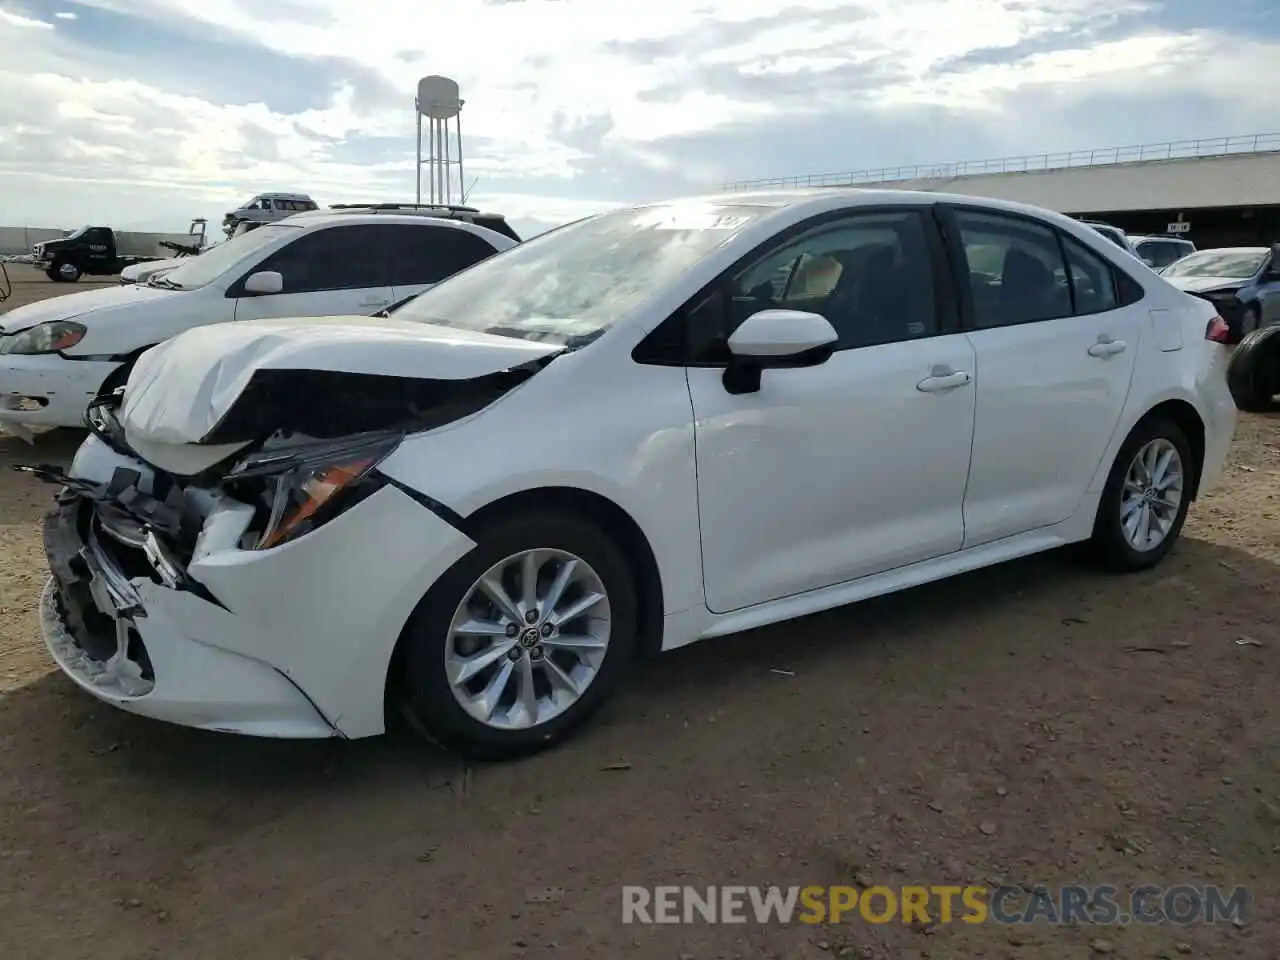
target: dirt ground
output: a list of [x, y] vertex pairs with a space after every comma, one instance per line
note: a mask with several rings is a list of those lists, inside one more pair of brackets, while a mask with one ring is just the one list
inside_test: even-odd
[[[650, 663], [590, 729], [562, 749], [516, 764], [474, 767], [401, 741], [279, 743], [203, 734], [129, 716], [98, 704], [55, 671], [37, 636], [36, 600], [45, 575], [37, 523], [52, 491], [0, 468], [0, 957], [85, 958], [610, 958], [909, 958], [1280, 957], [1280, 733], [1276, 693], [1280, 670], [1280, 419], [1243, 416], [1226, 478], [1194, 507], [1181, 544], [1157, 571], [1122, 578], [1098, 574], [1061, 555], [1040, 556], [884, 599], [693, 647]], [[869, 925], [623, 925], [620, 885], [994, 883], [1245, 885], [1254, 899], [1247, 925], [1106, 927]], [[0, 439], [0, 463], [66, 460], [79, 438], [55, 433], [34, 446]]]

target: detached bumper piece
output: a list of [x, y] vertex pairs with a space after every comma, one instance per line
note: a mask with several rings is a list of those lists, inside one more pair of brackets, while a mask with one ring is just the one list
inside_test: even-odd
[[[110, 555], [120, 573], [119, 580], [126, 588], [133, 577], [144, 576], [179, 591], [187, 591], [226, 609], [207, 588], [187, 575], [183, 556], [190, 558], [205, 518], [185, 490], [171, 484], [163, 499], [140, 491], [138, 471], [118, 467], [109, 483], [99, 484], [73, 478], [56, 466], [15, 466], [14, 469], [60, 487], [58, 516], [65, 507], [74, 515], [83, 506], [83, 515], [72, 532], [83, 540], [85, 555], [97, 554], [100, 567], [102, 558]], [[46, 524], [46, 548], [50, 547]]]
[[[87, 503], [75, 497], [65, 499], [45, 518], [44, 539], [52, 575], [41, 599], [42, 626], [52, 653], [64, 670], [83, 683], [114, 697], [141, 697], [151, 692], [155, 683], [154, 669], [135, 620], [146, 616], [135, 589], [113, 561], [91, 524]], [[114, 619], [102, 610], [115, 610]]]

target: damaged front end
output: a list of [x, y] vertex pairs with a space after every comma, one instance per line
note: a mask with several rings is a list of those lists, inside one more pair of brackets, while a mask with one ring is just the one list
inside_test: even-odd
[[[308, 598], [378, 568], [378, 582], [394, 583], [401, 560], [342, 549], [348, 533], [328, 539], [327, 546], [291, 551], [290, 546], [371, 498], [369, 535], [387, 543], [404, 534], [399, 553], [428, 550], [421, 563], [452, 563], [470, 541], [421, 505], [424, 499], [376, 470], [409, 435], [435, 429], [478, 413], [535, 375], [564, 350], [500, 337], [425, 335], [416, 325], [382, 322], [372, 337], [369, 320], [318, 322], [301, 330], [288, 323], [249, 322], [231, 331], [193, 330], [142, 354], [126, 386], [96, 399], [86, 412], [90, 433], [68, 470], [46, 465], [16, 467], [61, 488], [44, 530], [52, 580], [44, 601], [44, 633], [55, 658], [79, 683], [131, 707], [221, 729], [281, 728], [256, 716], [229, 719], [201, 698], [208, 694], [196, 664], [217, 657], [218, 669], [241, 675], [245, 714], [276, 709], [270, 704], [311, 697], [304, 689], [321, 689], [330, 698], [346, 702], [320, 664], [295, 660], [284, 635], [327, 636], [350, 616], [356, 619], [330, 638], [339, 645], [379, 610], [362, 606], [364, 596]], [[153, 693], [164, 652], [178, 685]], [[305, 710], [291, 715], [286, 724], [320, 730]], [[277, 622], [275, 612], [286, 607], [293, 613]], [[192, 698], [203, 704], [193, 720]]]
[[403, 440], [403, 430], [377, 431], [333, 441], [281, 433], [193, 476], [177, 476], [146, 461], [128, 444], [116, 414], [119, 397], [100, 398], [89, 409], [90, 434], [69, 471], [51, 465], [17, 466], [18, 470], [60, 487], [54, 510], [45, 518], [44, 537], [54, 587], [46, 599], [56, 657], [69, 670], [96, 687], [124, 697], [145, 696], [154, 682], [154, 671], [135, 621], [148, 616], [140, 587], [147, 583], [190, 595], [235, 614], [191, 569], [202, 560], [226, 551], [263, 551], [282, 546], [323, 525], [390, 482], [374, 470]]

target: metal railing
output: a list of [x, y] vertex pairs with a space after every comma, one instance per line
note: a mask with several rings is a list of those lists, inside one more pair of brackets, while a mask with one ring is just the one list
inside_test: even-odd
[[892, 167], [845, 172], [756, 179], [731, 182], [724, 185], [725, 191], [804, 187], [843, 186], [861, 183], [884, 182], [930, 178], [949, 178], [981, 174], [1038, 172], [1081, 167], [1103, 166], [1163, 160], [1205, 158], [1280, 151], [1280, 133], [1257, 134], [1108, 147], [1095, 149], [1000, 158]]

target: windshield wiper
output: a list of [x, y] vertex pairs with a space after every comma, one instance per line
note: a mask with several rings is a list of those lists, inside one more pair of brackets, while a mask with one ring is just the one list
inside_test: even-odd
[[185, 289], [183, 286], [163, 275], [156, 275], [148, 279], [147, 285], [164, 289], [171, 289], [178, 290]]

